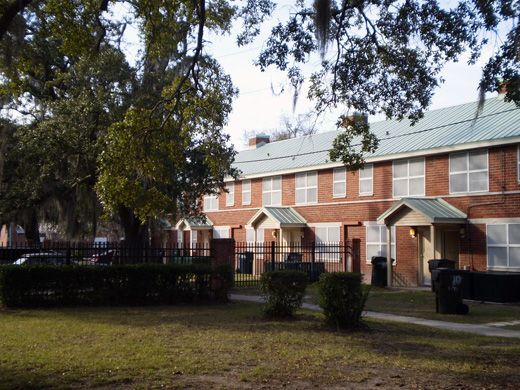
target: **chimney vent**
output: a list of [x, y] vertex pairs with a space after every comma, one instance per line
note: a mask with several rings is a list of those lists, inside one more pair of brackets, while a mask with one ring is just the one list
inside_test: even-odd
[[270, 136], [263, 133], [260, 133], [255, 136], [254, 137], [249, 139], [249, 148], [252, 149], [256, 149], [270, 142]]

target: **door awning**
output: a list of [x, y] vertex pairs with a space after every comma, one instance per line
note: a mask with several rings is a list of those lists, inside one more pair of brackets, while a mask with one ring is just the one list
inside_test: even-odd
[[202, 217], [186, 218], [182, 219], [176, 224], [175, 228], [178, 230], [211, 230], [213, 227], [213, 222], [208, 218], [204, 216], [200, 216]]
[[301, 228], [307, 226], [306, 220], [296, 211], [290, 207], [263, 207], [248, 221], [248, 225], [256, 228], [261, 223], [267, 219], [273, 228]]
[[447, 224], [455, 224], [466, 223], [467, 215], [441, 198], [403, 198], [392, 205], [391, 207], [378, 217], [377, 221], [389, 225], [415, 226], [444, 223]]

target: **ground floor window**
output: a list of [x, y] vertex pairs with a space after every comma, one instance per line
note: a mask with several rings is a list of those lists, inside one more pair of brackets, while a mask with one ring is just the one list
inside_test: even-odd
[[487, 224], [487, 261], [488, 269], [511, 269], [520, 270], [520, 223], [506, 223], [502, 224]]
[[230, 238], [230, 231], [229, 227], [214, 227], [213, 234], [213, 238], [218, 239], [226, 238]]
[[340, 243], [340, 225], [323, 225], [321, 226], [316, 226], [315, 229], [316, 253], [316, 260], [340, 261], [340, 251], [341, 250]]
[[[366, 259], [367, 263], [370, 263], [373, 256], [378, 256], [387, 257], [387, 250], [386, 227], [385, 225], [380, 225], [373, 223], [375, 224], [366, 224]], [[394, 225], [391, 228], [391, 255], [393, 259], [396, 259], [396, 244], [395, 246], [396, 231]]]

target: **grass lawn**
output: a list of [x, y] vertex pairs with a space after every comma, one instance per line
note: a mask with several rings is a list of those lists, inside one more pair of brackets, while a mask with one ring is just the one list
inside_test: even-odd
[[341, 332], [323, 326], [321, 314], [301, 311], [294, 321], [262, 320], [259, 304], [231, 303], [212, 306], [195, 306], [110, 308], [76, 308], [37, 310], [0, 310], [0, 388], [175, 388], [330, 388], [484, 388], [520, 388], [520, 374], [517, 363], [520, 359], [520, 340], [502, 339], [445, 332], [423, 327], [367, 320], [365, 330]]
[[[520, 305], [516, 304], [497, 304], [473, 302], [466, 302], [469, 307], [469, 315], [455, 315], [439, 314], [435, 312], [435, 295], [432, 291], [389, 290], [384, 288], [370, 287], [370, 291], [366, 306], [366, 310], [396, 314], [431, 319], [454, 322], [481, 324], [485, 323], [507, 321], [520, 320]], [[305, 300], [310, 303], [318, 303], [318, 299], [317, 284], [312, 284], [307, 287]], [[259, 295], [260, 291], [258, 287], [241, 287], [235, 289], [234, 293], [249, 295]]]

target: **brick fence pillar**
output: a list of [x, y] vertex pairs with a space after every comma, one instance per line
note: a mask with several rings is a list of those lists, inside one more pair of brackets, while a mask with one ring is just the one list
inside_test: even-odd
[[210, 244], [211, 246], [212, 260], [212, 264], [214, 267], [219, 265], [230, 264], [234, 270], [235, 240], [231, 238], [228, 239], [212, 239]]

